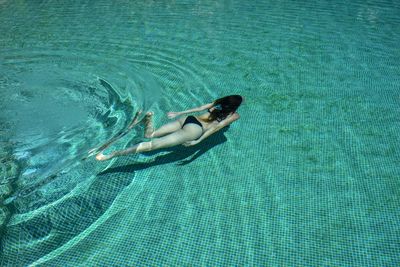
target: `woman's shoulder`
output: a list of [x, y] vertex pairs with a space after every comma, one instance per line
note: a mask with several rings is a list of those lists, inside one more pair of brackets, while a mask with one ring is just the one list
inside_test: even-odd
[[196, 117], [202, 120], [207, 120], [210, 114], [209, 112], [206, 112], [197, 116]]

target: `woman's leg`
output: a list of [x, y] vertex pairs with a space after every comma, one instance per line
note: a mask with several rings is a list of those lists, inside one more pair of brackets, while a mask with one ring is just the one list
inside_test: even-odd
[[113, 152], [108, 155], [105, 155], [101, 153], [97, 154], [96, 159], [99, 160], [107, 160], [117, 156], [127, 155], [127, 154], [144, 152], [156, 150], [157, 149], [166, 148], [182, 144], [185, 142], [198, 139], [203, 133], [202, 127], [195, 124], [187, 124], [184, 128], [163, 137], [155, 139], [151, 141], [147, 142], [142, 142], [132, 147], [122, 150]]
[[182, 127], [182, 119], [177, 120], [166, 124], [162, 126], [158, 129], [154, 131], [152, 120], [153, 113], [149, 111], [146, 115], [145, 120], [145, 137], [148, 138], [160, 137], [178, 130]]

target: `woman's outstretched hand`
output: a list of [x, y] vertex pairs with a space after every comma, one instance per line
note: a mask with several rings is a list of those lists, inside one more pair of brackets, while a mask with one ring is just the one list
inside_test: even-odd
[[179, 112], [168, 112], [167, 115], [169, 119], [172, 119], [178, 116], [179, 114]]

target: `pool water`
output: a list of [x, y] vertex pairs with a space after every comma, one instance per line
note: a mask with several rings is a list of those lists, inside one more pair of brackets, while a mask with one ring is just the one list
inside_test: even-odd
[[[359, 266], [400, 266], [400, 79], [400, 4], [395, 1], [194, 1], [73, 1], [67, 4], [52, 0], [20, 1], [0, 0], [0, 145], [0, 204], [1, 266]], [[239, 108], [240, 120], [196, 146], [188, 148], [182, 146], [144, 154], [121, 157], [109, 162], [97, 162], [92, 158], [81, 160], [90, 148], [95, 147], [123, 130], [137, 110], [155, 111], [155, 125], [169, 122], [165, 112], [185, 110], [230, 94], [242, 94], [246, 102]], [[115, 144], [112, 149], [122, 148], [142, 140], [143, 126], [139, 125]]]

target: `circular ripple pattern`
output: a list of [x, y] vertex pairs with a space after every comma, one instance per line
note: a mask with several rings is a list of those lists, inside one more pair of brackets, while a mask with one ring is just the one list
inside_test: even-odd
[[[30, 233], [23, 246], [31, 246], [41, 238], [62, 240], [66, 241], [89, 226], [101, 215], [105, 212], [118, 193], [126, 184], [122, 184], [98, 204], [93, 204], [89, 191], [92, 185], [96, 185], [95, 174], [101, 170], [102, 165], [94, 163], [92, 159], [81, 161], [88, 156], [88, 151], [125, 131], [136, 112], [141, 111], [140, 119], [151, 105], [158, 100], [161, 91], [160, 87], [151, 74], [115, 57], [108, 59], [91, 58], [78, 53], [70, 54], [60, 51], [42, 50], [7, 50], [1, 59], [0, 72], [0, 103], [2, 110], [0, 117], [1, 168], [0, 187], [0, 232], [8, 234], [2, 238], [2, 246], [15, 247], [7, 238], [24, 229]], [[79, 217], [79, 227], [75, 225], [69, 234], [65, 234], [66, 225], [74, 215], [78, 200], [80, 207], [86, 206], [82, 203], [89, 203], [92, 208], [89, 213], [85, 213], [86, 221]], [[47, 225], [42, 229], [34, 228], [38, 221]], [[129, 135], [131, 139], [139, 134], [134, 128]], [[57, 232], [57, 227], [63, 228], [62, 233]], [[21, 249], [21, 244], [15, 248]]]
[[[152, 25], [141, 25], [130, 29], [139, 29], [139, 39], [128, 32], [121, 32], [127, 25], [118, 29], [117, 24], [124, 19], [120, 14], [126, 14], [126, 10], [119, 10], [118, 15], [111, 18], [106, 16], [93, 18], [93, 14], [85, 14], [90, 8], [60, 10], [50, 5], [45, 8], [58, 16], [48, 16], [32, 6], [25, 7], [26, 15], [41, 26], [49, 20], [54, 27], [72, 14], [78, 14], [91, 23], [75, 23], [45, 32], [36, 32], [40, 27], [30, 29], [30, 34], [37, 37], [29, 43], [29, 38], [17, 25], [11, 35], [5, 33], [2, 40], [6, 47], [13, 47], [15, 43], [24, 45], [24, 50], [2, 51], [6, 63], [0, 71], [7, 74], [1, 82], [5, 87], [12, 84], [22, 92], [15, 96], [20, 102], [31, 101], [25, 108], [32, 108], [32, 102], [49, 118], [45, 121], [38, 121], [28, 134], [23, 131], [29, 123], [25, 120], [17, 121], [13, 127], [21, 136], [17, 139], [32, 140], [18, 145], [19, 149], [14, 148], [15, 135], [8, 130], [9, 136], [3, 139], [11, 144], [8, 153], [17, 164], [17, 176], [8, 176], [4, 211], [6, 235], [2, 238], [5, 262], [15, 263], [14, 255], [19, 254], [18, 262], [28, 264], [33, 261], [44, 262], [65, 250], [101, 225], [101, 221], [106, 222], [121, 209], [110, 206], [119, 194], [132, 180], [132, 175], [99, 177], [100, 164], [92, 161], [76, 162], [87, 150], [107, 140], [125, 127], [134, 112], [140, 109], [147, 110], [157, 99], [161, 90], [150, 76], [154, 76], [161, 86], [176, 92], [173, 97], [163, 98], [163, 105], [182, 108], [182, 103], [190, 103], [186, 98], [196, 101], [200, 95], [209, 100], [212, 94], [209, 88], [213, 83], [211, 79], [205, 78], [210, 73], [198, 62], [188, 60], [201, 45], [196, 43], [180, 46], [166, 34], [152, 29]], [[27, 86], [34, 90], [38, 88], [47, 91], [45, 98], [30, 96]], [[158, 22], [158, 16], [148, 18], [162, 27], [170, 27]], [[185, 42], [185, 36], [180, 36], [178, 42]], [[110, 25], [120, 32], [115, 34], [111, 30]], [[67, 104], [75, 108], [69, 110], [63, 105]], [[47, 132], [43, 133], [41, 127], [44, 123]], [[50, 159], [52, 164], [43, 164]], [[105, 27], [99, 30], [95, 25]], [[150, 71], [151, 75], [147, 74], [143, 69]], [[34, 115], [33, 120], [42, 117]], [[175, 16], [166, 19], [179, 19]], [[58, 91], [65, 92], [61, 96]], [[82, 136], [88, 137], [82, 141]]]
[[[126, 127], [135, 111], [147, 109], [149, 104], [157, 99], [160, 89], [150, 75], [143, 71], [136, 70], [133, 66], [119, 63], [114, 65], [112, 61], [105, 63], [96, 61], [86, 57], [71, 57], [60, 54], [45, 54], [38, 52], [30, 51], [29, 54], [7, 52], [8, 56], [3, 59], [0, 68], [3, 77], [0, 82], [1, 90], [1, 106], [5, 108], [0, 116], [1, 124], [8, 126], [1, 132], [2, 142], [12, 144], [13, 156], [22, 167], [18, 183], [23, 188], [36, 183], [43, 177], [50, 177], [66, 166], [72, 164], [80, 157], [84, 156], [90, 148], [97, 146]], [[4, 177], [3, 183], [16, 177]]]

